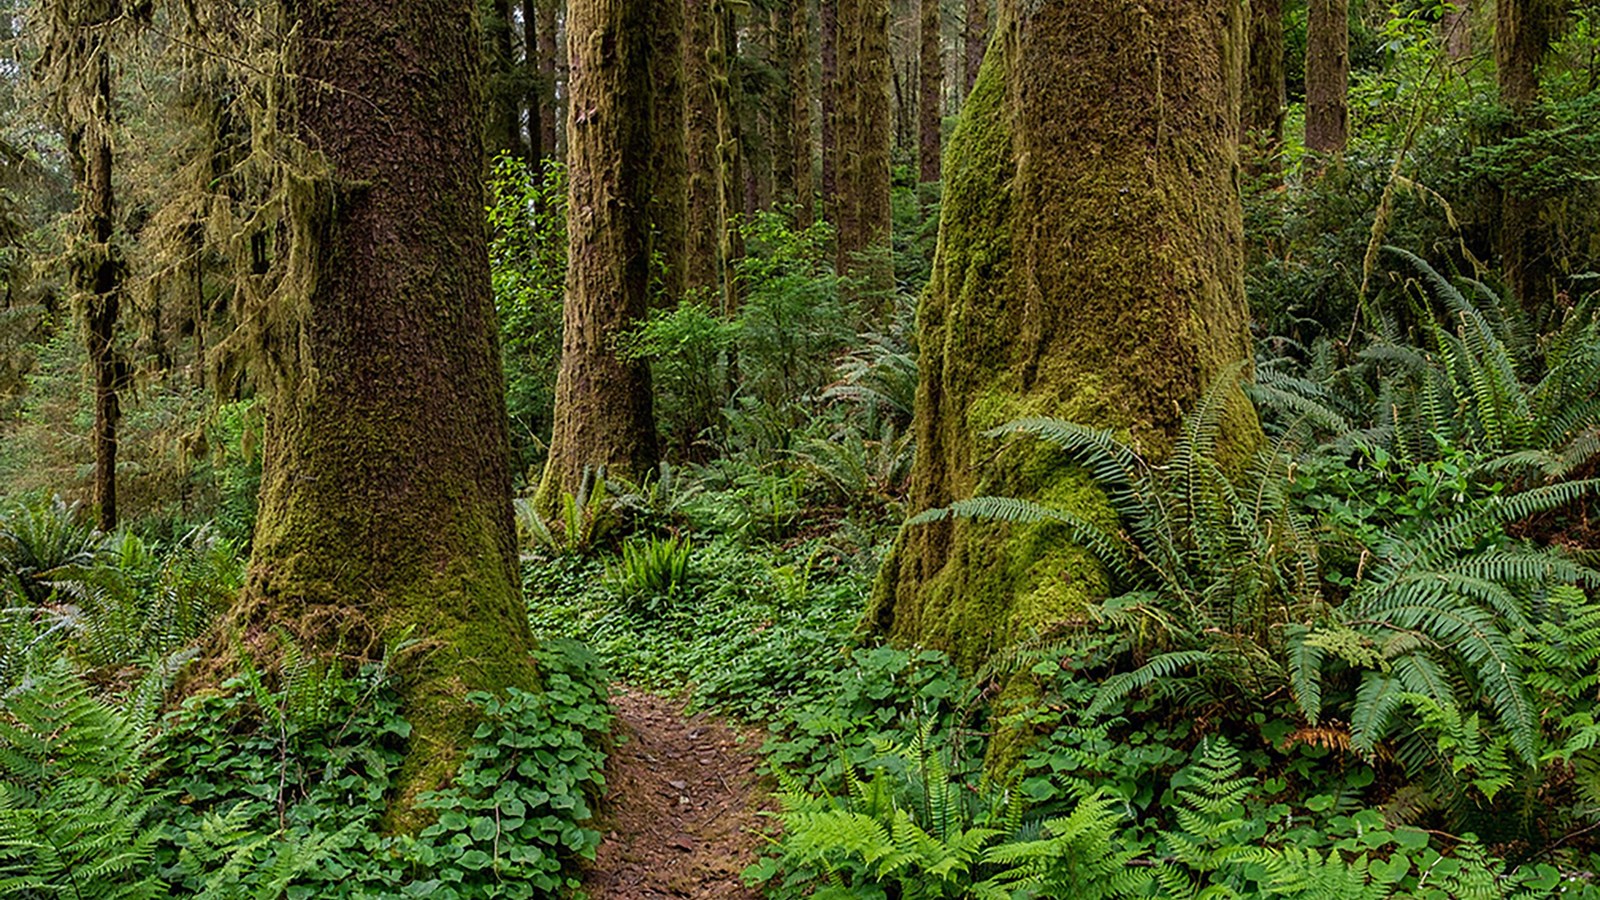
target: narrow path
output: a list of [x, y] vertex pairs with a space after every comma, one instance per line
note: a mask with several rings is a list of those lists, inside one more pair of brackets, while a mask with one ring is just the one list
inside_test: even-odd
[[584, 887], [593, 900], [650, 900], [682, 897], [715, 900], [753, 900], [760, 895], [744, 887], [739, 874], [755, 861], [768, 820], [759, 815], [754, 738], [742, 744], [726, 723], [703, 715], [686, 717], [681, 703], [620, 687], [612, 699], [620, 734], [627, 737], [607, 763], [607, 794], [599, 809], [603, 839]]

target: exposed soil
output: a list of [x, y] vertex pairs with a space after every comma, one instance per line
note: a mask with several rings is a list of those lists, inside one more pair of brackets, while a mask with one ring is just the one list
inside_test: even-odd
[[740, 743], [738, 734], [722, 721], [704, 715], [686, 716], [680, 703], [620, 687], [612, 700], [624, 741], [611, 756], [607, 770], [607, 793], [599, 810], [604, 837], [584, 887], [593, 900], [646, 900], [683, 897], [716, 900], [753, 900], [760, 895], [744, 887], [739, 874], [755, 860], [770, 820], [758, 815], [763, 795], [757, 784], [754, 735]]

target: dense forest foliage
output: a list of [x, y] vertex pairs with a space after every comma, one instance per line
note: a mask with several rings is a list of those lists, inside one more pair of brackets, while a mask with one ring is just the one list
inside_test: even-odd
[[[34, 898], [1051, 898], [1600, 896], [1600, 2], [1584, 0], [0, 0], [0, 705], [0, 897]], [[658, 772], [668, 751], [726, 794], [697, 821], [702, 787]], [[664, 749], [646, 729], [666, 717], [691, 743]], [[758, 773], [730, 786], [719, 753]], [[693, 743], [714, 726], [740, 747]]]

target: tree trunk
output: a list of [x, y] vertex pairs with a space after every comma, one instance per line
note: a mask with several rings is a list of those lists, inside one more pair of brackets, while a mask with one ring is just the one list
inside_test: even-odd
[[568, 121], [569, 251], [562, 360], [557, 383], [553, 434], [549, 459], [535, 502], [540, 509], [552, 511], [563, 493], [577, 493], [587, 471], [604, 467], [611, 474], [637, 480], [654, 470], [659, 458], [649, 370], [646, 362], [619, 358], [617, 340], [644, 319], [650, 303], [652, 241], [648, 213], [653, 190], [652, 73], [650, 28], [655, 0], [570, 0], [568, 14], [571, 114]]
[[1309, 0], [1306, 63], [1305, 145], [1309, 150], [1334, 157], [1344, 151], [1348, 139], [1348, 114], [1347, 89], [1349, 68], [1348, 43], [1348, 0]]
[[720, 288], [720, 265], [722, 224], [720, 183], [722, 168], [712, 62], [714, 28], [711, 0], [684, 0], [686, 15], [685, 70], [688, 221], [686, 251], [686, 289], [692, 293], [703, 293]]
[[655, 300], [659, 305], [674, 306], [685, 294], [688, 239], [688, 164], [686, 147], [685, 56], [685, 7], [681, 1], [650, 3], [653, 19], [649, 33], [654, 45], [651, 49], [652, 102], [654, 126], [652, 153], [652, 174], [653, 190], [649, 217], [654, 231], [654, 249], [663, 266], [661, 290]]
[[838, 65], [839, 29], [839, 9], [841, 0], [820, 0], [819, 14], [821, 95], [820, 99], [821, 177], [821, 191], [822, 213], [825, 220], [837, 227], [839, 219], [839, 163], [840, 151], [838, 129], [838, 95], [841, 88]]
[[93, 241], [93, 263], [79, 275], [85, 294], [86, 347], [94, 382], [95, 411], [93, 429], [94, 458], [94, 500], [99, 530], [111, 533], [118, 525], [117, 481], [118, 425], [121, 417], [120, 394], [124, 386], [126, 367], [115, 346], [122, 291], [122, 270], [113, 247], [114, 225], [113, 151], [111, 137], [112, 81], [109, 54], [103, 37], [96, 33], [90, 40], [98, 47], [93, 53], [96, 114], [85, 130], [82, 212], [84, 229]]
[[[1500, 99], [1509, 114], [1503, 139], [1512, 140], [1544, 125], [1537, 109], [1540, 94], [1538, 70], [1553, 41], [1561, 16], [1560, 0], [1497, 0], [1496, 11], [1495, 51]], [[1507, 287], [1525, 311], [1538, 317], [1553, 298], [1551, 243], [1539, 199], [1501, 190], [1498, 242], [1500, 261]]]
[[940, 12], [940, 0], [920, 0], [921, 21], [919, 114], [920, 148], [920, 182], [931, 183], [940, 181], [940, 158], [942, 150], [942, 91], [944, 80], [942, 48], [942, 20]]
[[893, 274], [876, 262], [865, 271], [857, 271], [863, 254], [889, 245], [891, 220], [890, 191], [891, 122], [889, 96], [891, 77], [888, 42], [888, 0], [839, 0], [839, 65], [836, 136], [839, 147], [837, 237], [837, 269], [842, 276], [863, 279], [870, 291], [888, 288]]
[[988, 16], [990, 0], [966, 0], [963, 30], [964, 48], [964, 62], [963, 75], [964, 79], [963, 96], [970, 93], [975, 83], [988, 46]]
[[798, 105], [795, 101], [794, 61], [805, 45], [803, 25], [801, 30], [793, 30], [795, 7], [804, 8], [803, 0], [781, 0], [769, 11], [767, 32], [770, 36], [769, 62], [774, 73], [774, 92], [766, 104], [769, 134], [772, 176], [772, 197], [774, 205], [791, 210], [798, 199], [796, 181], [797, 174], [795, 129]]
[[[942, 226], [933, 275], [919, 314], [920, 377], [914, 421], [917, 444], [910, 509], [920, 511], [981, 494], [1031, 498], [1105, 523], [1111, 514], [1107, 500], [1082, 469], [1025, 442], [1001, 451], [982, 432], [1022, 416], [1054, 416], [1123, 432], [1153, 455], [1165, 453], [1186, 409], [1215, 379], [1251, 355], [1243, 272], [1243, 230], [1238, 178], [1238, 109], [1244, 24], [1235, 0], [1080, 0], [1069, 4], [1001, 0], [994, 43], [946, 153]], [[1048, 527], [958, 521], [905, 527], [877, 583], [868, 621], [897, 642], [947, 649], [967, 670], [1044, 625], [1073, 618], [1107, 590], [1106, 576], [1093, 558]], [[1260, 436], [1254, 417], [1240, 395], [1227, 416], [1223, 446], [1247, 444]]]
[[1452, 0], [1452, 10], [1443, 16], [1440, 23], [1440, 29], [1447, 55], [1451, 60], [1460, 61], [1469, 58], [1473, 53], [1472, 30], [1472, 0]]
[[519, 89], [513, 38], [512, 0], [494, 0], [492, 12], [485, 21], [489, 48], [488, 56], [490, 68], [488, 98], [490, 109], [487, 141], [489, 154], [494, 157], [504, 153], [523, 154], [524, 150], [521, 127], [521, 108], [524, 92]]
[[738, 104], [743, 91], [737, 65], [738, 39], [735, 6], [727, 0], [711, 0], [711, 82], [717, 127], [719, 171], [717, 182], [719, 193], [718, 255], [723, 313], [731, 316], [738, 306], [739, 298], [735, 265], [744, 252], [743, 238], [737, 226], [737, 218], [745, 211], [746, 177]]
[[544, 143], [545, 90], [540, 58], [540, 35], [541, 15], [538, 8], [538, 0], [522, 0], [522, 9], [524, 36], [522, 64], [527, 91], [523, 102], [527, 112], [527, 133], [528, 137], [526, 159], [531, 169], [536, 173], [542, 172], [543, 162], [553, 154], [553, 146], [547, 149]]
[[1255, 174], [1272, 176], [1281, 171], [1279, 156], [1282, 147], [1286, 98], [1285, 43], [1282, 0], [1251, 0], [1250, 38], [1247, 46], [1248, 64], [1244, 95], [1241, 136], [1247, 162]]
[[546, 159], [558, 159], [561, 153], [561, 136], [564, 132], [564, 118], [558, 88], [560, 57], [562, 42], [558, 41], [560, 0], [537, 0], [539, 16], [538, 35], [539, 85], [542, 102], [540, 113], [540, 139], [541, 155]]
[[810, 17], [806, 0], [788, 0], [790, 8], [789, 30], [793, 44], [787, 67], [787, 79], [790, 91], [791, 121], [789, 139], [792, 143], [792, 159], [796, 228], [809, 228], [815, 220], [815, 191], [813, 169], [811, 65]]
[[372, 657], [403, 635], [421, 640], [425, 650], [407, 658], [399, 689], [413, 730], [392, 810], [391, 827], [414, 828], [416, 795], [446, 782], [471, 736], [466, 692], [536, 684], [529, 631], [520, 595], [511, 504], [510, 445], [483, 221], [483, 59], [474, 0], [371, 0], [362, 4], [288, 0], [284, 9], [296, 28], [293, 75], [300, 136], [329, 165], [329, 174], [293, 183], [290, 221], [305, 294], [296, 298], [298, 332], [272, 350], [288, 372], [270, 399], [262, 490], [248, 587], [233, 622], [248, 643], [271, 644], [269, 627], [281, 627], [311, 649]]

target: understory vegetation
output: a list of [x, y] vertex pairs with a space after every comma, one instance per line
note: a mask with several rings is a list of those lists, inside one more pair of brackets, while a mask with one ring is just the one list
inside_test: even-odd
[[[602, 838], [614, 684], [668, 695], [757, 731], [771, 827], [743, 881], [768, 898], [1499, 898], [1600, 897], [1600, 328], [1595, 69], [1600, 13], [1585, 5], [1560, 52], [1591, 67], [1551, 70], [1537, 128], [1502, 140], [1490, 73], [1438, 64], [1437, 4], [1400, 3], [1353, 35], [1352, 144], [1334, 163], [1289, 140], [1245, 193], [1254, 356], [1209, 387], [1159, 454], [1128, 433], [1043, 414], [982, 433], [988, 453], [1019, 452], [1090, 482], [1109, 502], [1103, 519], [1024, 497], [979, 496], [910, 509], [918, 387], [917, 306], [929, 278], [941, 210], [904, 159], [895, 160], [893, 245], [857, 267], [892, 279], [837, 275], [834, 228], [774, 208], [736, 217], [743, 254], [729, 266], [738, 297], [663, 296], [615, 349], [649, 370], [665, 463], [630, 479], [596, 466], [549, 511], [533, 502], [551, 440], [567, 278], [566, 170], [502, 154], [488, 179], [489, 249], [511, 433], [518, 571], [537, 650], [538, 689], [468, 693], [472, 742], [450, 778], [417, 798], [420, 829], [391, 819], [413, 730], [399, 699], [405, 664], [437, 649], [407, 634], [371, 649], [302, 647], [286, 630], [245, 634], [227, 614], [249, 583], [265, 414], [243, 381], [215, 397], [203, 378], [205, 327], [154, 326], [178, 366], [134, 346], [122, 427], [122, 524], [103, 533], [88, 506], [91, 407], [80, 336], [46, 276], [27, 287], [39, 302], [0, 308], [0, 896], [23, 900], [497, 898], [576, 897]], [[943, 648], [886, 644], [865, 618], [876, 578], [907, 530], [958, 522], [1086, 551], [1109, 590], [975, 666], [959, 666]], [[1546, 198], [1566, 277], [1556, 302], [1526, 310], [1486, 260], [1493, 193], [1508, 184]], [[1262, 428], [1244, 450], [1220, 438], [1242, 389]], [[59, 223], [42, 212], [4, 251], [50, 240]], [[208, 315], [223, 317], [223, 289], [200, 275]], [[1289, 41], [1304, 41], [1305, 4], [1291, 4]], [[223, 675], [204, 668], [209, 653], [233, 663]]]

